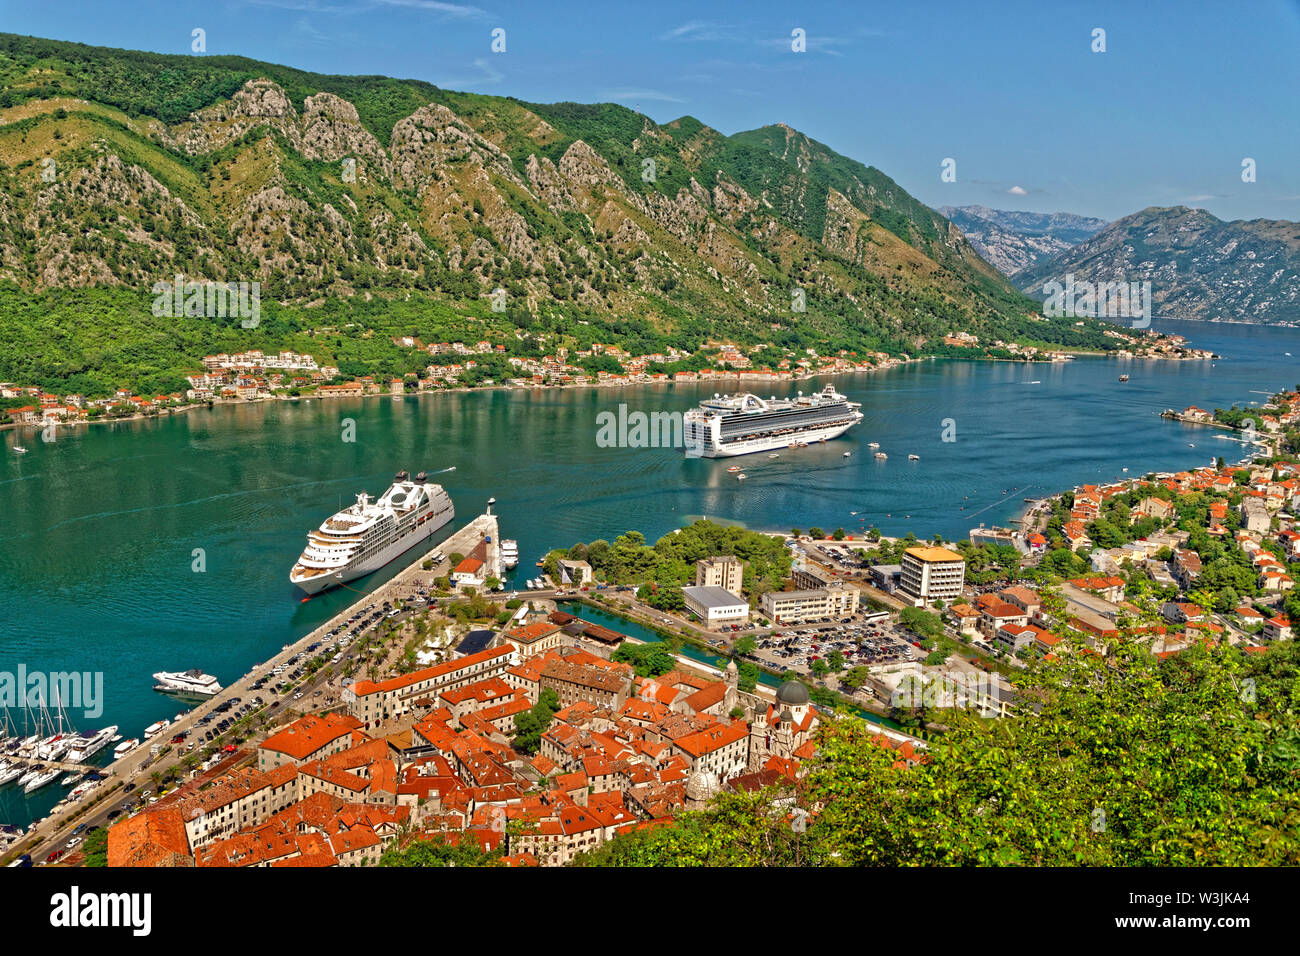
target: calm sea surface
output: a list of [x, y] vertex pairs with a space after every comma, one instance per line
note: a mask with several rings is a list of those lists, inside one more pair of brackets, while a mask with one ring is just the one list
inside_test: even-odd
[[[132, 736], [179, 705], [151, 691], [151, 673], [199, 667], [226, 683], [329, 617], [357, 595], [342, 590], [301, 604], [287, 576], [309, 530], [363, 489], [377, 495], [399, 469], [428, 470], [453, 496], [460, 526], [495, 496], [503, 534], [519, 540], [522, 578], [547, 549], [639, 529], [652, 540], [697, 515], [740, 522], [754, 529], [824, 528], [962, 538], [977, 524], [1005, 524], [1019, 514], [1025, 498], [1092, 481], [1242, 457], [1243, 447], [1209, 430], [1157, 418], [1165, 407], [1218, 407], [1264, 401], [1268, 392], [1300, 383], [1300, 331], [1157, 320], [1156, 328], [1179, 333], [1223, 358], [1191, 363], [1083, 359], [1060, 365], [936, 361], [833, 381], [863, 408], [866, 420], [843, 439], [793, 452], [739, 459], [748, 479], [740, 483], [725, 471], [733, 461], [685, 459], [680, 450], [600, 448], [596, 445], [597, 413], [618, 409], [685, 411], [713, 391], [701, 386], [482, 392], [419, 397], [271, 403], [204, 410], [166, 419], [78, 428], [44, 444], [33, 430], [0, 433], [0, 670], [104, 672], [103, 717], [72, 715], [80, 730], [115, 723]], [[62, 797], [58, 784], [26, 797], [11, 786], [0, 789], [0, 822], [25, 824]], [[342, 441], [344, 418], [355, 420], [355, 443]], [[371, 589], [386, 577], [381, 572], [352, 586]], [[877, 462], [866, 444], [874, 440], [889, 457]], [[952, 419], [956, 441], [942, 441], [945, 419]], [[789, 386], [781, 394], [822, 387], [813, 381]], [[201, 549], [207, 570], [194, 572], [195, 549]]]

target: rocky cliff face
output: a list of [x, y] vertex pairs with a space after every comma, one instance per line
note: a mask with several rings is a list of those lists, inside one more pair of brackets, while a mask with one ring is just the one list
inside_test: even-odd
[[[793, 288], [806, 290], [812, 323], [819, 314], [908, 339], [1023, 311], [1026, 305], [950, 224], [879, 172], [843, 157], [784, 125], [726, 138], [690, 117], [662, 126], [620, 107], [540, 106], [385, 80], [316, 77], [246, 60], [226, 71], [198, 60], [110, 51], [0, 36], [0, 164], [0, 276], [30, 290], [91, 285], [148, 286], [179, 273], [195, 278], [260, 280], [266, 296], [288, 303], [320, 302], [326, 296], [417, 293], [482, 300], [499, 287], [528, 312], [569, 309], [611, 315], [632, 313], [665, 327], [702, 313], [748, 324], [759, 314], [789, 314]], [[160, 69], [194, 107], [182, 113], [149, 76]], [[65, 55], [59, 87], [82, 95], [55, 96], [36, 79]], [[55, 163], [52, 179], [41, 175], [46, 158]]]
[[1014, 276], [1017, 286], [1041, 299], [1043, 283], [1072, 273], [1076, 280], [1150, 282], [1156, 316], [1259, 322], [1300, 322], [1300, 222], [1260, 220], [1224, 222], [1203, 210], [1182, 207], [1150, 208], [1116, 221], [1095, 236]]

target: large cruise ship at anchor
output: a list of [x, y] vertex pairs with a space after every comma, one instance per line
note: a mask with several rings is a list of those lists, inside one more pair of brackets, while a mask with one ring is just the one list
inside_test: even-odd
[[454, 519], [454, 509], [450, 498], [440, 485], [429, 483], [426, 473], [420, 472], [413, 480], [405, 470], [395, 476], [393, 484], [375, 501], [365, 493], [358, 494], [356, 504], [338, 512], [308, 534], [307, 545], [290, 574], [290, 581], [310, 595], [376, 571], [431, 535]]
[[715, 396], [684, 414], [684, 439], [687, 457], [729, 457], [768, 451], [837, 438], [863, 419], [859, 403], [849, 401], [828, 384], [821, 392], [806, 396], [801, 393], [794, 399], [762, 399], [754, 395]]

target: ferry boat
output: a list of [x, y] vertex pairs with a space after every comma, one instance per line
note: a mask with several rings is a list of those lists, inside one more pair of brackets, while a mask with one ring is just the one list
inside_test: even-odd
[[135, 737], [121, 742], [115, 748], [113, 752], [114, 759], [120, 759], [132, 750], [139, 746], [141, 741]]
[[143, 733], [144, 738], [148, 739], [160, 733], [170, 725], [171, 721], [165, 718], [146, 728]]
[[211, 697], [223, 690], [217, 679], [196, 669], [192, 669], [184, 672], [158, 672], [153, 675], [156, 682], [153, 689], [163, 693], [188, 697]]
[[308, 534], [306, 547], [290, 573], [290, 581], [311, 595], [378, 570], [449, 523], [455, 517], [452, 501], [440, 485], [429, 483], [427, 473], [421, 472], [412, 480], [406, 471], [400, 471], [387, 491], [374, 501], [365, 493], [358, 494], [356, 504], [338, 512]]
[[801, 393], [794, 399], [763, 399], [748, 393], [726, 396], [716, 395], [685, 414], [683, 422], [686, 453], [689, 457], [730, 457], [787, 448], [806, 447], [809, 442], [817, 442], [838, 437], [863, 420], [860, 403], [851, 402], [829, 385], [820, 392], [807, 396]]
[[518, 546], [516, 541], [507, 539], [502, 539], [501, 544], [501, 558], [502, 564], [505, 569], [512, 569], [518, 565]]

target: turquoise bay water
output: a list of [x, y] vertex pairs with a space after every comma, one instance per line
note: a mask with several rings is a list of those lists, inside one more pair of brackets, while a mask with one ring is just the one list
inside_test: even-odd
[[[626, 403], [630, 409], [683, 411], [714, 390], [701, 386], [495, 392], [231, 406], [159, 420], [79, 428], [47, 444], [33, 431], [0, 433], [0, 601], [0, 671], [102, 671], [105, 714], [93, 720], [72, 714], [80, 730], [116, 723], [130, 736], [179, 707], [150, 689], [154, 671], [200, 667], [227, 683], [357, 597], [339, 590], [303, 604], [286, 577], [308, 530], [362, 489], [377, 495], [398, 469], [434, 472], [456, 502], [458, 527], [496, 496], [503, 535], [519, 540], [522, 578], [547, 549], [639, 528], [652, 540], [698, 514], [772, 530], [812, 526], [962, 538], [979, 522], [1003, 524], [1020, 513], [1023, 498], [1087, 482], [1204, 464], [1216, 456], [1239, 459], [1243, 447], [1210, 430], [1159, 420], [1163, 407], [1243, 405], [1300, 380], [1300, 331], [1194, 323], [1156, 322], [1224, 356], [1212, 364], [1083, 359], [1060, 366], [938, 361], [835, 379], [837, 387], [862, 404], [866, 420], [843, 439], [768, 459], [764, 454], [739, 460], [749, 479], [737, 482], [724, 461], [685, 459], [679, 450], [597, 448], [597, 414]], [[0, 789], [0, 822], [25, 823], [62, 796], [57, 785], [26, 798], [11, 786]], [[341, 441], [344, 418], [355, 420], [355, 443]], [[955, 421], [956, 442], [941, 441], [945, 418]], [[786, 387], [783, 393], [820, 388], [813, 380]], [[192, 571], [195, 549], [202, 549], [206, 571]], [[870, 442], [878, 441], [889, 460], [875, 461]], [[382, 572], [352, 586], [367, 589], [383, 579]], [[8, 450], [16, 443], [31, 449], [21, 457]]]

